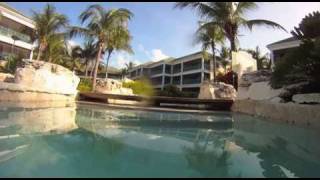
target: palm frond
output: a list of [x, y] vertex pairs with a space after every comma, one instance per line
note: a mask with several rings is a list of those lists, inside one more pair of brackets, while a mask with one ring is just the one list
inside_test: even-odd
[[252, 30], [252, 27], [255, 26], [267, 26], [275, 28], [278, 28], [284, 30], [286, 32], [288, 31], [285, 28], [278, 24], [272, 21], [261, 19], [254, 19], [252, 20], [248, 20], [245, 25], [251, 30]]

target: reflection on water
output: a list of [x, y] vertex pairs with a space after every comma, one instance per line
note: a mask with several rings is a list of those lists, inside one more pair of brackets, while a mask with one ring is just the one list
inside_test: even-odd
[[[314, 131], [283, 124], [272, 123], [249, 116], [239, 114], [219, 113], [212, 115], [199, 115], [193, 114], [109, 109], [105, 110], [94, 107], [77, 107], [68, 105], [52, 108], [3, 107], [0, 111], [0, 177], [7, 177], [315, 177], [320, 176], [320, 146], [318, 142], [319, 133]], [[164, 127], [162, 123], [148, 123], [149, 121], [160, 122], [188, 122], [198, 119], [204, 122], [213, 122], [213, 124], [207, 127], [178, 126], [182, 124], [173, 124]], [[140, 122], [135, 124], [127, 122]]]

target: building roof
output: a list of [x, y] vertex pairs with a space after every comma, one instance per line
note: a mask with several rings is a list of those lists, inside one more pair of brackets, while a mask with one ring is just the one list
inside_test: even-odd
[[284, 43], [293, 41], [298, 40], [298, 39], [294, 37], [291, 37], [284, 39], [270, 44], [266, 46], [271, 46], [272, 45]]
[[7, 9], [16, 13], [22, 16], [31, 20], [31, 18], [27, 16], [15, 9], [11, 7], [6, 3], [4, 2], [0, 2], [0, 6], [2, 6]]

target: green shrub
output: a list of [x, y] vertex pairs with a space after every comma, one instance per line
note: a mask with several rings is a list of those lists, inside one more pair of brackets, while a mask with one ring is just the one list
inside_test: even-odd
[[152, 96], [154, 95], [154, 91], [153, 87], [151, 83], [148, 79], [140, 79], [142, 80], [138, 80], [131, 82], [123, 82], [123, 87], [127, 88], [131, 88], [132, 89], [134, 94], [148, 96]]
[[157, 94], [159, 96], [176, 97], [197, 97], [198, 94], [193, 92], [185, 92], [180, 90], [177, 86], [173, 85], [169, 85], [165, 86], [163, 90], [158, 91]]
[[275, 68], [272, 74], [271, 78], [270, 83], [273, 88], [280, 88], [284, 86], [284, 85], [288, 85], [301, 82], [309, 82], [312, 84], [320, 84], [320, 37], [314, 41], [308, 40], [304, 40], [302, 44], [296, 49], [290, 51], [275, 64]]
[[82, 78], [81, 80], [80, 78], [80, 82], [77, 89], [81, 92], [87, 92], [92, 91], [92, 80], [90, 79]]
[[19, 55], [10, 55], [5, 58], [7, 62], [5, 66], [5, 71], [9, 73], [14, 73], [15, 71], [22, 61], [22, 57]]

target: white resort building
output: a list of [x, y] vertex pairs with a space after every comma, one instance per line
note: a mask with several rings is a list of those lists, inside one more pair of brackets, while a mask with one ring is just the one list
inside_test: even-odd
[[210, 68], [209, 61], [203, 58], [202, 52], [198, 52], [178, 58], [169, 58], [165, 59], [155, 62], [149, 62], [136, 66], [129, 71], [129, 78], [134, 79], [138, 79], [144, 77], [148, 77], [154, 85], [155, 89], [159, 90], [170, 84], [175, 85], [182, 91], [195, 92], [199, 92], [200, 85], [203, 81], [208, 80], [210, 76], [209, 71]]
[[0, 61], [6, 60], [4, 58], [10, 54], [14, 54], [22, 56], [24, 58], [29, 58], [31, 54], [31, 51], [33, 47], [31, 40], [31, 34], [35, 27], [33, 21], [18, 11], [10, 7], [4, 2], [0, 2]]

